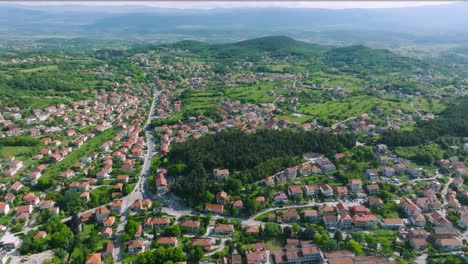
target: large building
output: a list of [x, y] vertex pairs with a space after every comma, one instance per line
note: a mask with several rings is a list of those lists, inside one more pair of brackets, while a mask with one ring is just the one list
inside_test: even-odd
[[320, 249], [315, 245], [310, 243], [310, 241], [300, 241], [296, 239], [287, 239], [287, 244], [285, 248], [276, 250], [272, 252], [273, 258], [275, 264], [318, 264], [323, 263], [322, 255]]

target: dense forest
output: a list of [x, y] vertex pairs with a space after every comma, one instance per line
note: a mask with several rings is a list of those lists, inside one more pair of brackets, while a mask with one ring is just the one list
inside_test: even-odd
[[464, 137], [468, 135], [468, 120], [466, 117], [466, 113], [468, 113], [468, 97], [466, 96], [456, 100], [450, 105], [436, 118], [430, 121], [419, 121], [416, 128], [411, 131], [390, 131], [386, 132], [382, 135], [381, 142], [393, 147], [400, 146], [417, 146], [437, 139], [443, 136], [447, 136]]
[[[302, 159], [301, 155], [307, 152], [317, 152], [329, 155], [355, 146], [355, 137], [349, 134], [335, 135], [324, 132], [300, 132], [296, 133], [289, 131], [261, 131], [255, 134], [248, 134], [228, 131], [216, 135], [203, 137], [197, 140], [190, 140], [184, 144], [177, 143], [173, 145], [168, 157], [169, 161], [169, 174], [176, 175], [187, 175], [184, 177], [180, 177], [173, 187], [175, 193], [196, 204], [203, 202], [205, 194], [209, 188], [209, 176], [215, 168], [226, 168], [232, 172], [240, 172], [237, 176], [243, 184], [259, 180], [285, 168], [299, 163]], [[192, 190], [192, 192], [185, 191]]]

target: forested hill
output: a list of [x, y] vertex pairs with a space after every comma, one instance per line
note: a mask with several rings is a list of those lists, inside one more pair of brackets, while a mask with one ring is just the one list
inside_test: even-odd
[[172, 48], [186, 50], [196, 53], [210, 60], [221, 61], [226, 62], [232, 60], [246, 60], [258, 62], [266, 55], [274, 57], [296, 56], [305, 60], [314, 59], [309, 62], [326, 69], [334, 69], [349, 74], [353, 74], [362, 76], [372, 74], [379, 75], [383, 75], [391, 73], [402, 73], [406, 74], [413, 73], [417, 71], [432, 69], [431, 65], [418, 59], [408, 57], [404, 57], [387, 50], [375, 49], [360, 45], [356, 45], [345, 47], [341, 47], [322, 45], [299, 41], [285, 36], [271, 36], [245, 40], [240, 42], [225, 44], [209, 44], [197, 41], [183, 41], [172, 44], [161, 45], [156, 47]]

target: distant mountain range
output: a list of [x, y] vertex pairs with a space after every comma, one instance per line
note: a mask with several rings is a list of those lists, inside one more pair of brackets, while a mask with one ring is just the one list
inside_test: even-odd
[[428, 6], [386, 9], [344, 9], [340, 10], [322, 9], [260, 8], [197, 10], [186, 10], [166, 9], [136, 6], [102, 6], [90, 7], [77, 5], [63, 6], [29, 6], [0, 3], [0, 34], [7, 37], [55, 37], [145, 38], [157, 41], [170, 41], [184, 39], [198, 39], [227, 42], [269, 35], [286, 35], [310, 41], [348, 44], [378, 42], [396, 42], [419, 43], [431, 42], [454, 43], [465, 43], [468, 39], [468, 3], [463, 2], [438, 6]]

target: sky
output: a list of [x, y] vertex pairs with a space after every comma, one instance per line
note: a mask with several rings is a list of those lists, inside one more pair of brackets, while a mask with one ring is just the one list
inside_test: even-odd
[[409, 7], [418, 6], [437, 5], [453, 3], [455, 2], [439, 2], [411, 1], [413, 2], [405, 1], [303, 1], [299, 2], [293, 1], [117, 1], [91, 1], [87, 2], [61, 1], [36, 1], [34, 2], [15, 2], [15, 4], [32, 5], [58, 5], [79, 4], [93, 6], [110, 6], [140, 5], [164, 8], [189, 9], [202, 9], [225, 8], [238, 8], [247, 7], [252, 8], [257, 7], [273, 7], [296, 8], [318, 8], [335, 9], [358, 8], [386, 8]]

